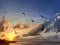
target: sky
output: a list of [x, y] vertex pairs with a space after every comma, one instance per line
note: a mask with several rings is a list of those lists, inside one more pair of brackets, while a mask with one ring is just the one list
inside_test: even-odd
[[[10, 18], [8, 19], [12, 22], [17, 21], [24, 21], [31, 22], [30, 19], [34, 19], [36, 23], [43, 20], [53, 20], [54, 17], [57, 12], [60, 12], [60, 0], [0, 0], [0, 18], [2, 16], [6, 16], [8, 18]], [[46, 17], [47, 18], [41, 18], [40, 15], [42, 15]], [[26, 15], [25, 16], [21, 13], [24, 12], [25, 12]]]

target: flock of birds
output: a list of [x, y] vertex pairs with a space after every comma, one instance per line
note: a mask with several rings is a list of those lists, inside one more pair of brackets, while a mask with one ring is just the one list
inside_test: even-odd
[[[42, 18], [47, 18], [45, 16], [41, 15], [39, 16]], [[35, 20], [33, 19], [31, 19], [31, 22], [35, 22]], [[26, 15], [25, 12], [22, 12], [23, 15]]]
[[[40, 30], [43, 31], [45, 27], [44, 28], [44, 23], [42, 27]], [[48, 18], [42, 15], [40, 15], [40, 17], [46, 19], [44, 18]], [[29, 19], [32, 21], [30, 22], [35, 22], [35, 20], [33, 19]], [[22, 12], [23, 15], [26, 15], [25, 12]], [[60, 30], [58, 30], [57, 33], [60, 32]], [[35, 33], [37, 33], [36, 31]], [[31, 35], [33, 35], [32, 33]]]
[[[29, 36], [33, 36], [37, 35], [37, 31], [38, 32], [37, 30], [34, 34], [28, 34], [30, 35]], [[40, 30], [43, 31], [44, 29], [44, 23], [42, 27]], [[45, 16], [41, 15], [39, 16], [42, 18], [47, 18]], [[29, 19], [32, 21], [30, 22], [35, 22], [35, 20], [33, 19]], [[24, 15], [26, 15], [26, 13], [24, 12], [21, 13]], [[28, 35], [24, 35], [24, 36], [28, 36]]]

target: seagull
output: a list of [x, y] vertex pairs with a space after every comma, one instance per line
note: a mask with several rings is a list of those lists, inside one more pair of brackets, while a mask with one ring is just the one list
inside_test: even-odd
[[32, 19], [31, 20], [32, 22], [36, 22]]
[[47, 18], [41, 15], [40, 16], [40, 17], [45, 18]]
[[[33, 36], [40, 35], [38, 33], [43, 31], [44, 29], [44, 25], [43, 23], [42, 27], [37, 30], [27, 33], [29, 34], [25, 34], [22, 36]], [[32, 34], [32, 32], [33, 32], [33, 33]]]
[[60, 32], [60, 30], [58, 30], [57, 33]]
[[26, 15], [24, 14], [26, 13], [22, 12], [23, 15]]
[[15, 34], [17, 34], [17, 33], [14, 29]]

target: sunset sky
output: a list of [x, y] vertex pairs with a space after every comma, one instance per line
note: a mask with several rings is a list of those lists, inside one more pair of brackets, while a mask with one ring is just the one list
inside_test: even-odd
[[[58, 12], [60, 12], [60, 0], [0, 0], [0, 17], [3, 16], [5, 16], [11, 20], [12, 22], [16, 20], [19, 21], [23, 21], [24, 20], [28, 22], [32, 22], [31, 21], [30, 19], [34, 19], [36, 23], [37, 22], [38, 22], [42, 20], [50, 20], [51, 19], [52, 20], [53, 19], [55, 14]], [[42, 15], [46, 17], [47, 18], [41, 18], [40, 15]], [[23, 15], [22, 12], [25, 12], [26, 15]]]

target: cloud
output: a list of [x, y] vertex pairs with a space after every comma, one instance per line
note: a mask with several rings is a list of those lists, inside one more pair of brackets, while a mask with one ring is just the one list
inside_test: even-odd
[[7, 19], [3, 16], [4, 17], [0, 18], [0, 31], [5, 31], [8, 27], [9, 22], [8, 19]]
[[60, 30], [60, 20], [56, 20], [54, 24], [54, 27], [57, 28], [57, 31]]
[[[55, 36], [60, 37], [58, 35], [60, 34], [56, 33], [59, 29], [60, 31], [60, 24], [59, 26], [60, 22], [59, 24], [60, 20], [55, 20], [57, 21], [40, 21], [39, 23], [35, 24], [29, 24], [31, 23], [28, 24], [25, 22], [24, 21], [20, 23], [18, 22], [13, 24], [15, 25], [11, 26], [12, 29], [10, 30], [15, 30], [16, 32], [17, 33], [18, 33], [20, 37], [22, 37], [26, 36], [28, 38], [29, 36], [33, 36], [31, 38], [33, 37], [36, 38], [37, 37], [43, 39], [41, 38], [45, 39], [49, 38], [47, 39], [52, 38], [50, 39], [57, 37]], [[10, 32], [9, 21], [7, 18], [3, 17], [1, 18], [0, 19], [0, 31], [9, 30]], [[44, 28], [45, 29], [41, 30], [43, 26], [44, 23]], [[8, 28], [8, 29], [7, 30], [7, 28]]]

